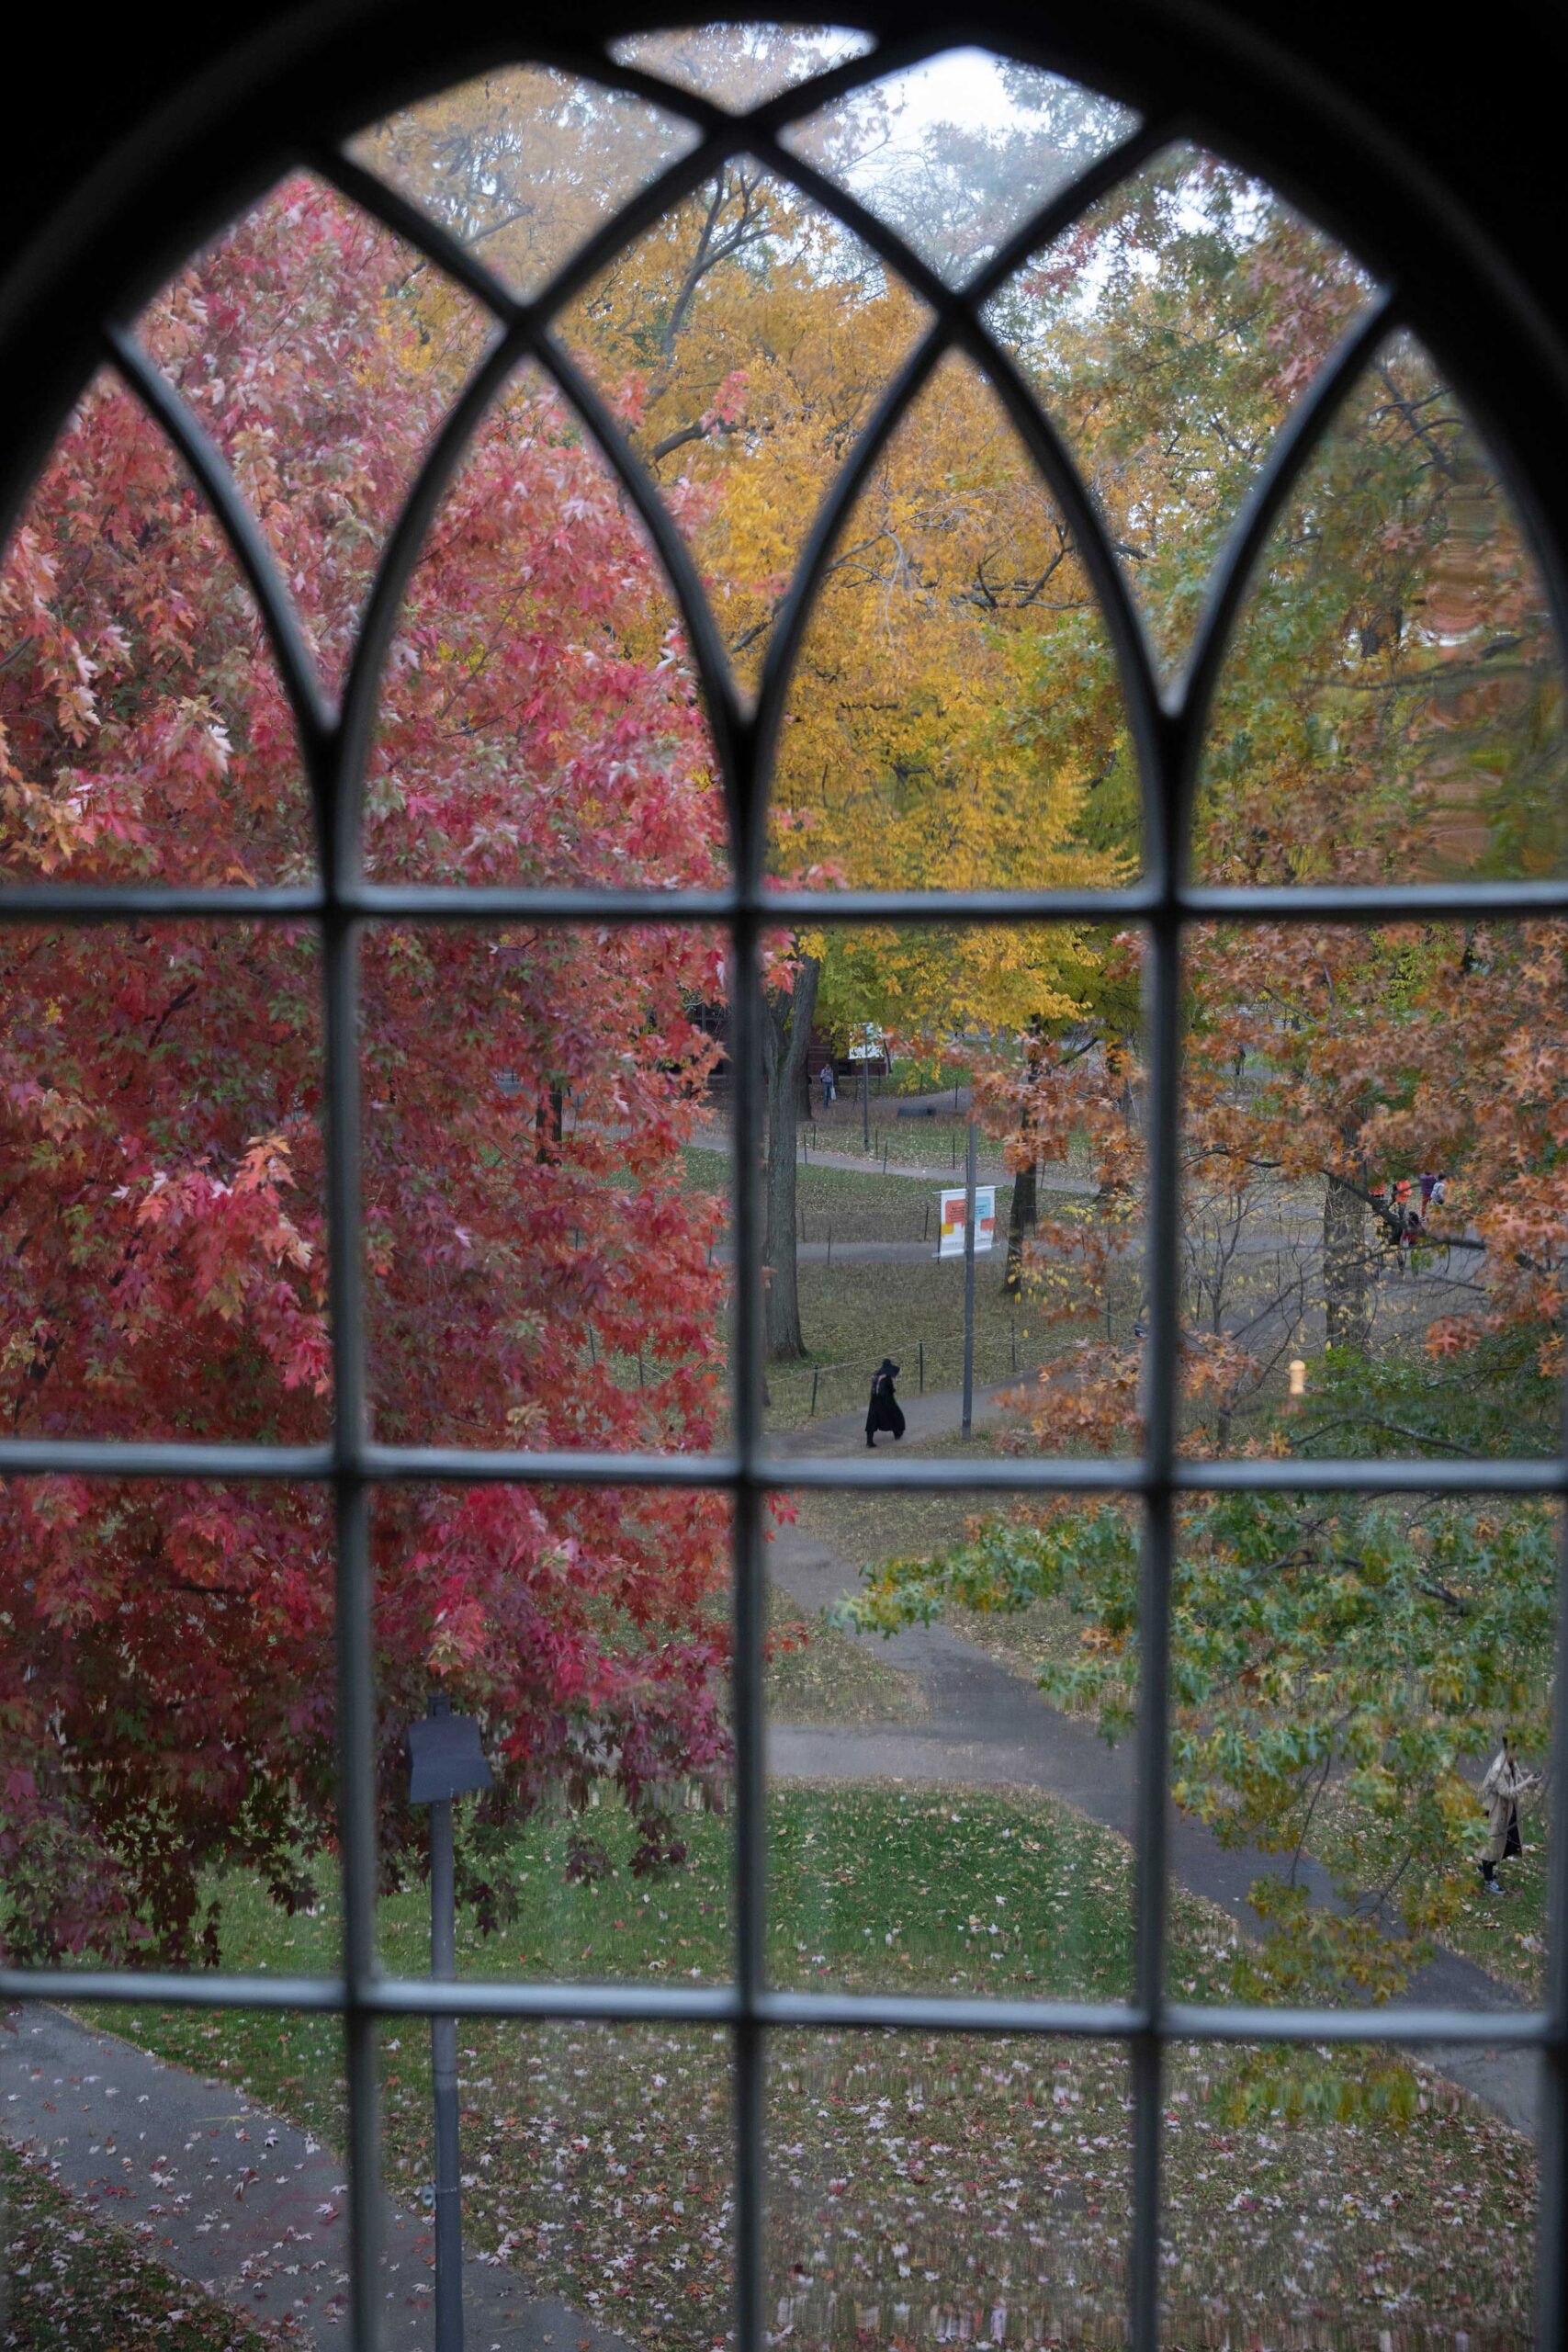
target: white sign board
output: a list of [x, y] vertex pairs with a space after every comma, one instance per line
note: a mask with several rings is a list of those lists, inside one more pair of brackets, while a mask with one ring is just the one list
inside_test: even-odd
[[[961, 1187], [943, 1189], [940, 1194], [939, 1258], [964, 1257], [967, 1189]], [[995, 1185], [976, 1187], [976, 1255], [990, 1252], [995, 1241]]]

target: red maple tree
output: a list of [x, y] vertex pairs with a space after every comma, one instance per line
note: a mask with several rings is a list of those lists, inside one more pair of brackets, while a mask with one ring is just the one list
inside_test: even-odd
[[[684, 929], [370, 925], [360, 952], [367, 1347], [376, 1434], [407, 1443], [702, 1450], [713, 1442], [722, 1340], [714, 1203], [684, 1187], [683, 1153], [716, 1050], [694, 1013], [724, 994], [719, 938]], [[331, 1423], [318, 940], [309, 922], [62, 922], [0, 932], [1, 1399], [12, 1431], [126, 1438], [321, 1440]], [[0, 1940], [15, 1955], [218, 1951], [203, 1871], [243, 1860], [292, 1901], [333, 1824], [333, 1528], [325, 1493], [304, 1485], [54, 1479], [17, 1482], [0, 1513], [0, 1854], [9, 1894]], [[606, 464], [547, 382], [523, 376], [491, 407], [433, 526], [393, 643], [366, 796], [365, 863], [377, 876], [711, 885], [722, 865], [722, 814], [693, 678], [654, 564]], [[107, 377], [89, 388], [53, 455], [0, 574], [0, 875], [240, 884], [308, 878], [316, 854], [292, 721], [253, 601], [196, 486], [126, 388]], [[380, 1490], [371, 1521], [384, 1868], [396, 1874], [413, 1825], [400, 1801], [401, 1730], [436, 1677], [484, 1716], [499, 1781], [491, 1818], [514, 1819], [551, 1783], [615, 1779], [642, 1826], [641, 1863], [672, 1858], [671, 1798], [694, 1775], [716, 1792], [726, 1764], [723, 1500], [688, 1491], [406, 1487]], [[276, 191], [166, 291], [141, 335], [224, 453], [270, 542], [329, 691], [342, 684], [376, 561], [421, 455], [485, 332], [454, 291], [333, 195], [299, 179]]]

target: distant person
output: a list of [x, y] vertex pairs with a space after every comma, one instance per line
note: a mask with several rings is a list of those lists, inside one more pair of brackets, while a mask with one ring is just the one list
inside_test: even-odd
[[875, 1435], [879, 1430], [891, 1430], [896, 1441], [902, 1438], [907, 1427], [905, 1416], [896, 1398], [894, 1384], [901, 1368], [886, 1356], [873, 1379], [865, 1427], [867, 1446], [874, 1450]]
[[1483, 1883], [1490, 1893], [1500, 1894], [1504, 1892], [1496, 1874], [1499, 1864], [1523, 1853], [1518, 1817], [1520, 1802], [1540, 1785], [1539, 1777], [1520, 1768], [1509, 1732], [1504, 1732], [1501, 1746], [1482, 1781], [1479, 1794], [1488, 1815], [1488, 1839], [1486, 1854], [1478, 1865]]
[[836, 1102], [837, 1091], [835, 1065], [829, 1059], [821, 1067], [820, 1080], [824, 1110], [831, 1106]]

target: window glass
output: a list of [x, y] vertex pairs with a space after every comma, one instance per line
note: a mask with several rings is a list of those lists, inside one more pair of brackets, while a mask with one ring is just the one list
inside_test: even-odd
[[818, 886], [915, 889], [1110, 888], [1134, 878], [1141, 852], [1140, 793], [1118, 674], [1102, 614], [1070, 526], [992, 388], [969, 360], [950, 356], [904, 413], [841, 523], [818, 588], [785, 695], [774, 758], [770, 852], [774, 872]]
[[459, 241], [516, 296], [534, 299], [592, 235], [697, 141], [696, 128], [637, 97], [554, 68], [535, 66], [499, 69], [410, 107], [358, 133], [347, 152]]
[[862, 55], [873, 46], [871, 36], [846, 28], [761, 23], [741, 24], [715, 23], [626, 36], [612, 43], [610, 52], [621, 63], [659, 76], [675, 86], [738, 111], [764, 103], [798, 84]]
[[1265, 548], [1222, 672], [1197, 797], [1192, 866], [1202, 879], [1228, 883], [1312, 881], [1399, 884], [1470, 876], [1529, 880], [1563, 871], [1565, 754], [1563, 664], [1545, 583], [1502, 475], [1452, 389], [1411, 336], [1389, 344], [1350, 392]]
[[0, 1505], [0, 1707], [6, 1727], [6, 1778], [0, 1791], [0, 1955], [9, 1966], [208, 1968], [244, 1973], [328, 1974], [339, 1968], [333, 1540], [330, 1500], [323, 1489], [288, 1481], [232, 1483], [63, 1477], [8, 1480]]
[[222, 453], [273, 553], [330, 690], [341, 689], [378, 560], [438, 424], [483, 349], [491, 323], [476, 303], [423, 257], [321, 182], [300, 174], [282, 182], [174, 278], [138, 322], [139, 339]]
[[304, 923], [121, 922], [0, 929], [0, 979], [7, 1012], [0, 1035], [0, 1111], [9, 1170], [8, 1319], [0, 1351], [0, 1393], [13, 1434], [300, 1444], [325, 1436], [331, 1391], [321, 1103], [321, 976], [316, 932]]
[[[1561, 1512], [1546, 1498], [1294, 1491], [1194, 1497], [1180, 1508], [1172, 1606], [1172, 1784], [1193, 1826], [1175, 1856], [1178, 1875], [1202, 1885], [1235, 1923], [1232, 1997], [1271, 2006], [1364, 2007], [1371, 2002], [1474, 2009], [1544, 2000], [1548, 1936], [1544, 1905], [1553, 1726], [1553, 1632], [1558, 1609]], [[1462, 2049], [1432, 2062], [1517, 2128], [1529, 2052], [1493, 2057], [1480, 2072]], [[1173, 1991], [1187, 2000], [1214, 1997], [1173, 1945], [1168, 1964]], [[1265, 2052], [1236, 2075], [1237, 2098], [1275, 2066]], [[1119, 1606], [1119, 1587], [1107, 1578], [1097, 1617]], [[1330, 2083], [1364, 2060], [1364, 2052], [1325, 2070]]]
[[431, 1963], [431, 1815], [405, 1759], [405, 1739], [434, 1706], [464, 1720], [470, 1781], [453, 1804], [457, 1973], [515, 1983], [589, 1982], [687, 1987], [728, 1982], [733, 1968], [732, 1509], [728, 1495], [691, 1487], [394, 1485], [378, 1490], [372, 1515], [380, 1810], [378, 1941], [383, 1965], [399, 1977], [423, 1976]]
[[158, 427], [117, 375], [101, 371], [80, 400], [25, 508], [0, 572], [0, 882], [82, 881], [235, 887], [311, 881], [316, 867], [313, 819], [290, 710], [259, 612], [212, 510]]
[[[330, 2015], [293, 2009], [171, 2007], [136, 2000], [69, 2010], [28, 2003], [0, 2052], [8, 2127], [24, 2152], [0, 2139], [0, 2242], [13, 2266], [5, 2277], [6, 2325], [24, 2341], [64, 2340], [89, 2347], [141, 2340], [196, 2352], [261, 2352], [277, 2342], [344, 2330], [351, 2308], [343, 2021]], [[414, 2232], [406, 2214], [393, 2217], [393, 2268], [406, 2295], [427, 2284], [426, 2257], [409, 2258]]]
[[901, 72], [862, 85], [783, 133], [782, 142], [900, 233], [928, 265], [955, 285], [968, 278], [1032, 217], [1137, 126], [1132, 111], [1066, 79], [976, 48], [949, 50]]
[[1475, 922], [1466, 924], [1193, 926], [1187, 937], [1179, 1230], [1184, 1443], [1193, 1452], [1325, 1457], [1550, 1455], [1559, 1443], [1561, 1201], [1554, 1086], [1542, 1067], [1552, 1059], [1565, 972], [1562, 924]]
[[595, 884], [629, 888], [719, 888], [728, 864], [725, 808], [688, 637], [660, 568], [621, 483], [578, 415], [540, 369], [527, 368], [511, 379], [483, 420], [438, 510], [408, 586], [389, 656], [369, 761], [363, 839], [367, 875], [457, 884]]
[[727, 1431], [728, 1132], [722, 1091], [728, 979], [719, 934], [681, 928], [368, 927], [362, 956], [366, 1256], [370, 1389], [378, 1434], [389, 1442], [537, 1450], [710, 1451]]
[[821, 2345], [970, 2342], [1011, 2345], [1116, 2339], [1124, 2326], [1131, 2184], [1128, 2062], [1114, 2044], [821, 2031], [774, 2037], [767, 2083], [769, 2320]]
[[1265, 187], [1201, 150], [1185, 144], [1171, 149], [1098, 204], [1027, 264], [987, 306], [987, 322], [1030, 379], [1089, 485], [1162, 668], [1179, 670], [1195, 630], [1212, 566], [1288, 414], [1371, 293], [1365, 274], [1350, 256]]
[[[773, 1648], [767, 1672], [770, 1972], [773, 1982], [803, 1991], [931, 1994], [947, 1998], [1126, 2000], [1133, 1988], [1137, 1518], [1130, 1514], [1116, 1623], [1106, 1588], [1118, 1571], [1096, 1521], [1102, 1507], [956, 1488], [942, 1493], [796, 1491], [782, 1501], [765, 1554]], [[1177, 1949], [1224, 1996], [1213, 1952], [1224, 1922], [1203, 1900], [1181, 1896], [1172, 1927]], [[1086, 1536], [1107, 1579], [1085, 1579], [1075, 1549]]]
[[[1166, 2094], [1161, 2338], [1172, 2346], [1252, 2332], [1265, 2342], [1313, 2331], [1433, 2343], [1463, 2332], [1473, 2345], [1530, 2342], [1538, 2192], [1537, 2155], [1522, 2116], [1511, 2126], [1467, 2098], [1422, 2054], [1377, 2046], [1336, 2052], [1201, 2045], [1176, 2048]], [[1517, 2059], [1532, 2086], [1541, 2071], [1535, 2053], [1475, 2051], [1475, 2064]]]
[[926, 311], [881, 261], [831, 217], [742, 154], [618, 255], [560, 318], [559, 334], [653, 476], [704, 576], [723, 644], [742, 684], [757, 679], [770, 633], [821, 499], [926, 322]]

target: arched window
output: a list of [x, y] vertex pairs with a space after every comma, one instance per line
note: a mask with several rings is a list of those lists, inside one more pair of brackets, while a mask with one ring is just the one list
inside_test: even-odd
[[[171, 198], [149, 165], [127, 234], [108, 221], [11, 480], [0, 594], [0, 1236], [10, 1236], [0, 1469], [0, 1992], [22, 2009], [7, 2136], [91, 2200], [114, 2117], [86, 2060], [105, 2022], [187, 2177], [129, 2168], [169, 2273], [259, 2312], [393, 2343], [425, 2289], [426, 2018], [458, 2018], [472, 2324], [678, 2341], [1066, 2343], [1557, 2337], [1562, 2192], [1563, 1873], [1548, 1871], [1562, 1460], [1564, 736], [1557, 554], [1503, 451], [1484, 361], [1422, 297], [1445, 236], [1346, 220], [1332, 187], [1276, 192], [1222, 85], [1211, 119], [1131, 62], [900, 33], [870, 13], [862, 30], [731, 23], [379, 62], [335, 61], [320, 94]], [[401, 1742], [435, 1690], [479, 1719], [496, 1788], [461, 1818], [457, 1978], [424, 1966], [423, 1815], [408, 1802]], [[198, 2154], [216, 2069], [290, 2178]], [[246, 2225], [210, 2260], [187, 2215], [254, 2183]], [[82, 2090], [80, 2123], [45, 2125], [52, 2065]]]

